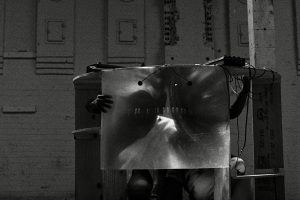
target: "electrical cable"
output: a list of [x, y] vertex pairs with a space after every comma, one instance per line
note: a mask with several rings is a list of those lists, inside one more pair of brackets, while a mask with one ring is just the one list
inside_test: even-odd
[[[239, 117], [236, 118], [237, 133], [237, 156], [240, 157], [240, 144], [239, 143], [240, 137], [239, 122]], [[235, 78], [235, 82], [234, 80], [236, 91], [237, 89], [237, 82], [236, 84], [237, 80]]]
[[[153, 75], [162, 70], [167, 69], [165, 68], [159, 68], [159, 69], [155, 71], [152, 73], [151, 73], [143, 79], [139, 81], [138, 80], [138, 85], [142, 86], [141, 85], [144, 83], [142, 82], [149, 78]], [[184, 78], [179, 74], [171, 67], [170, 69], [172, 70], [174, 74], [185, 81], [186, 81], [187, 85], [190, 86], [192, 85], [192, 82]]]
[[[241, 157], [245, 148], [247, 141], [247, 131], [248, 125], [249, 109], [249, 105], [250, 99], [254, 101], [257, 101], [257, 99], [255, 99], [254, 100], [253, 95], [257, 95], [251, 90], [247, 95], [246, 116], [244, 130], [244, 139], [243, 144], [241, 150], [239, 141], [240, 137], [239, 124], [239, 118], [236, 119], [237, 127], [237, 131], [238, 137], [237, 141], [238, 149], [238, 156]], [[261, 74], [257, 75], [257, 71], [255, 67], [252, 65], [248, 64], [248, 68], [247, 66], [248, 72], [248, 76], [250, 80], [251, 81], [255, 79], [258, 79], [264, 76], [265, 75], [267, 70], [265, 68]], [[238, 86], [241, 88], [240, 84], [241, 78], [237, 77], [234, 77], [235, 81], [235, 90], [231, 87], [232, 88], [234, 93], [237, 94], [238, 92]], [[272, 69], [268, 71], [272, 72], [272, 79], [271, 88], [273, 87], [275, 80], [275, 73]], [[230, 72], [227, 73], [230, 74]], [[252, 72], [253, 69], [253, 74]]]
[[177, 76], [185, 81], [186, 81], [189, 86], [192, 85], [192, 82], [187, 80], [184, 78], [182, 77], [184, 76], [182, 76], [176, 72], [172, 67], [171, 69]]
[[[229, 87], [228, 78], [230, 82], [233, 82], [234, 81], [236, 93], [233, 89], [233, 91], [236, 95], [237, 94], [238, 86], [237, 81], [239, 81], [239, 78], [233, 77], [229, 70], [222, 66], [220, 66], [223, 70], [227, 80], [228, 93], [229, 91]], [[240, 144], [239, 145], [240, 136], [239, 119], [239, 117], [236, 118], [237, 132], [237, 155], [239, 159], [241, 157]], [[245, 145], [245, 139], [244, 141], [244, 147]], [[230, 96], [229, 98], [229, 103], [230, 101]], [[251, 74], [251, 70], [249, 73]], [[248, 95], [247, 97], [249, 97]], [[248, 101], [249, 103], [249, 100]]]
[[[227, 91], [227, 95], [228, 101], [227, 99], [228, 105], [228, 109], [230, 106], [230, 97], [229, 82], [227, 81], [231, 81], [229, 79], [229, 76], [231, 80], [232, 79], [232, 75], [231, 74], [227, 69], [220, 65], [220, 66], [223, 70], [226, 80]], [[230, 121], [230, 116], [228, 118]]]
[[[220, 66], [223, 70], [227, 78], [228, 76], [230, 78], [229, 81], [230, 83], [233, 82], [233, 76], [229, 70], [225, 67], [221, 65]], [[228, 81], [228, 78], [227, 79]]]
[[[239, 156], [242, 156], [244, 150], [247, 142], [247, 132], [248, 124], [249, 108], [249, 101], [250, 97], [249, 92], [247, 95], [246, 116], [244, 130], [244, 140], [243, 145], [239, 153]], [[249, 72], [250, 81], [254, 79], [253, 78], [251, 71], [251, 68], [250, 67], [248, 68]], [[256, 74], [256, 71], [253, 72]]]
[[142, 86], [141, 85], [143, 84], [143, 80], [144, 81], [150, 77], [151, 76], [155, 74], [165, 68], [160, 68], [155, 71], [146, 76], [145, 78], [140, 81], [138, 81], [138, 85]]
[[249, 107], [249, 93], [247, 96], [247, 100], [246, 115], [245, 127], [244, 132], [245, 130], [244, 135], [244, 141], [243, 146], [240, 153], [241, 156], [245, 148], [247, 140], [247, 127], [248, 123]]
[[236, 118], [237, 132], [237, 154], [239, 158], [240, 156], [240, 142], [239, 144], [240, 136], [239, 121], [239, 117]]

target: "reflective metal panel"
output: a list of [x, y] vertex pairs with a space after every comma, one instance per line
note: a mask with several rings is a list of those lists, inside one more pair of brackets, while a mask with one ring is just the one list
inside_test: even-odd
[[138, 169], [145, 168], [150, 169], [205, 168], [217, 168], [228, 167], [229, 153], [229, 98], [226, 77], [221, 67], [207, 67], [196, 65], [186, 65], [182, 66], [161, 66], [132, 68], [102, 71], [102, 93], [112, 95], [114, 102], [112, 109], [107, 113], [103, 114], [101, 131], [102, 137], [101, 143], [102, 168], [123, 169]]

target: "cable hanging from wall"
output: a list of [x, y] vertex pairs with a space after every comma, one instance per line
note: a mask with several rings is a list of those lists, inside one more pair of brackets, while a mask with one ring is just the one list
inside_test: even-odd
[[[254, 94], [255, 95], [252, 90], [249, 90], [249, 91], [246, 98], [246, 112], [245, 116], [244, 133], [244, 137], [243, 142], [241, 147], [240, 144], [240, 119], [238, 116], [236, 120], [237, 132], [237, 156], [240, 157], [242, 156], [244, 151], [246, 147], [248, 130], [249, 107], [250, 103], [250, 99], [254, 101], [256, 100], [252, 98]], [[236, 76], [232, 75], [230, 71], [225, 67], [221, 65], [219, 66], [222, 67], [222, 68], [227, 77], [228, 83], [232, 90], [235, 95], [239, 95], [240, 91], [242, 90], [244, 86], [239, 83], [244, 79], [244, 75], [240, 76]], [[272, 88], [275, 81], [275, 72], [272, 70], [267, 68], [263, 68], [264, 70], [260, 73], [258, 75], [258, 71], [257, 68], [247, 63], [246, 64], [243, 68], [247, 70], [248, 70], [248, 77], [250, 81], [254, 81], [265, 76], [267, 72], [271, 72], [272, 74], [272, 81], [270, 87]], [[234, 89], [230, 84], [234, 82]]]

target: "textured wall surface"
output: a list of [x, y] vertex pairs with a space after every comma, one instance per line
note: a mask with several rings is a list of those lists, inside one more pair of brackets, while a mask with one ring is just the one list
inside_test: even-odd
[[285, 173], [286, 199], [289, 200], [300, 199], [300, 158], [299, 154], [300, 146], [300, 138], [299, 134], [300, 128], [300, 76], [297, 76], [296, 67], [297, 56], [295, 30], [295, 21], [293, 9], [294, 9], [293, 0], [287, 1], [274, 1], [275, 9], [274, 8], [275, 16], [276, 40], [276, 69], [282, 76], [282, 114], [284, 149]]
[[[0, 199], [48, 199], [74, 199], [75, 189], [75, 183], [74, 140], [71, 132], [74, 128], [75, 107], [74, 102], [74, 91], [72, 81], [73, 77], [85, 72], [85, 66], [99, 61], [107, 63], [107, 5], [105, 0], [97, 1], [76, 0], [74, 5], [74, 35], [64, 35], [73, 39], [72, 59], [64, 63], [56, 58], [48, 61], [48, 74], [38, 74], [36, 69], [37, 63], [37, 42], [38, 34], [47, 34], [47, 32], [39, 33], [36, 28], [38, 1], [32, 0], [25, 1], [9, 0], [0, 0], [0, 145]], [[300, 126], [300, 80], [296, 70], [298, 50], [297, 51], [296, 24], [294, 6], [295, 0], [274, 1], [274, 5], [276, 36], [276, 65], [275, 70], [282, 75], [282, 106], [285, 172], [286, 200], [300, 199], [300, 158], [297, 153], [300, 149], [300, 138], [299, 134]], [[181, 51], [198, 57], [190, 60], [205, 60], [208, 54], [216, 57], [230, 52], [234, 56], [248, 57], [247, 36], [247, 20], [245, 0], [234, 0], [229, 3], [229, 13], [223, 13], [224, 4], [215, 2], [222, 15], [230, 17], [223, 23], [230, 23], [229, 27], [222, 26], [222, 17], [216, 18], [216, 31], [213, 40], [210, 45], [215, 45], [209, 51], [189, 53], [191, 47], [183, 45]], [[163, 6], [159, 0], [149, 0], [143, 2], [145, 7], [144, 13], [145, 17], [143, 28], [145, 32], [144, 51], [144, 60], [146, 65], [161, 64], [165, 62], [165, 54], [162, 31], [162, 24]], [[185, 6], [182, 10], [182, 19], [179, 24], [190, 18], [192, 19], [189, 24], [198, 20], [203, 25], [203, 16], [190, 14]], [[203, 41], [203, 32], [196, 30], [197, 36], [193, 36], [194, 40]], [[247, 148], [253, 146], [250, 138]], [[208, 47], [198, 47], [195, 49], [204, 49]], [[70, 66], [67, 72], [62, 70]], [[196, 44], [190, 41], [186, 44]], [[231, 40], [225, 42], [226, 37]], [[193, 35], [193, 31], [188, 34]]]
[[3, 48], [4, 54], [3, 73], [0, 77], [0, 103], [1, 107], [0, 120], [0, 199], [28, 199], [29, 197], [46, 198], [51, 198], [56, 197], [62, 199], [72, 199], [74, 196], [74, 143], [71, 132], [74, 128], [74, 98], [72, 82], [73, 75], [38, 75], [35, 73], [36, 33], [35, 27], [36, 19], [36, 1], [32, 0], [26, 2], [14, 1], [1, 1], [5, 9], [5, 22], [3, 27], [4, 33], [4, 44]]
[[[1, 0], [0, 7], [4, 16], [3, 31], [4, 45], [0, 46], [3, 51], [3, 73], [0, 77], [0, 104], [1, 108], [0, 117], [0, 199], [74, 199], [75, 189], [75, 157], [74, 140], [71, 133], [74, 128], [74, 98], [74, 91], [72, 80], [76, 74], [85, 73], [85, 66], [91, 63], [97, 62], [104, 57], [101, 49], [103, 45], [102, 10], [103, 2], [95, 1], [89, 4], [84, 1], [76, 1], [75, 15], [73, 20], [76, 24], [74, 33], [76, 33], [73, 52], [76, 56], [74, 66], [74, 72], [68, 75], [62, 74], [58, 70], [57, 74], [44, 74], [40, 75], [36, 73], [36, 42], [37, 34], [46, 34], [37, 32], [35, 24], [37, 20], [37, 1], [31, 0], [26, 2]], [[52, 64], [52, 57], [49, 62], [54, 69], [58, 64]]]

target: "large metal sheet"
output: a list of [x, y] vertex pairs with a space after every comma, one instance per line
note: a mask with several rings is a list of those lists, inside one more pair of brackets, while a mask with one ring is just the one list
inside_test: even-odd
[[225, 74], [222, 68], [216, 67], [207, 67], [196, 65], [187, 65], [183, 66], [165, 66], [145, 67], [110, 70], [104, 70], [102, 74], [102, 93], [112, 95], [114, 102], [111, 110], [102, 116], [101, 132], [102, 136], [101, 144], [102, 168], [121, 169], [138, 169], [145, 168], [150, 169], [207, 168], [217, 168], [228, 167], [230, 141], [229, 128], [229, 100], [227, 83]]

